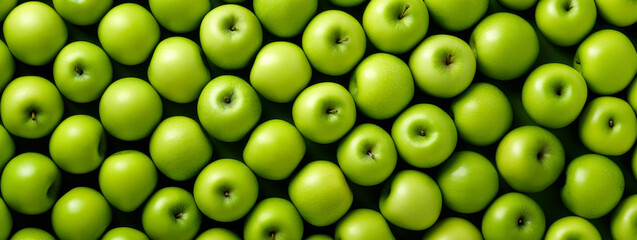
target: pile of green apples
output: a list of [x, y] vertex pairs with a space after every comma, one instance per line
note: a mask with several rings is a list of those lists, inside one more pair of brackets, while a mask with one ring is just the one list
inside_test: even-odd
[[238, 240], [381, 240], [404, 239], [443, 240], [567, 240], [637, 240], [637, 57], [637, 0], [81, 0], [1, 0], [0, 9], [0, 239], [122, 240], [163, 239]]

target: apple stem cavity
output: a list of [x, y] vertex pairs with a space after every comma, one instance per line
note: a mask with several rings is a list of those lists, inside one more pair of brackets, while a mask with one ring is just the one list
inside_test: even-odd
[[425, 136], [425, 131], [426, 130], [422, 129], [420, 131], [420, 136]]
[[75, 66], [74, 70], [78, 75], [82, 75], [83, 74], [83, 70], [78, 66]]
[[609, 122], [609, 127], [612, 128], [613, 128], [615, 124], [614, 123], [613, 119], [610, 119]]
[[276, 233], [274, 232], [270, 232], [271, 240], [275, 240], [276, 238]]
[[32, 111], [31, 114], [31, 120], [35, 121], [36, 119], [36, 115], [34, 111]]
[[229, 191], [225, 191], [224, 194], [225, 197], [229, 197], [230, 194]]
[[406, 4], [405, 7], [399, 17], [399, 19], [402, 19], [405, 15], [406, 11], [411, 7], [410, 4]]
[[175, 215], [176, 220], [177, 219], [181, 218], [183, 215], [183, 213], [181, 212]]
[[520, 226], [524, 225], [524, 219], [523, 218], [519, 218], [517, 222], [518, 226]]

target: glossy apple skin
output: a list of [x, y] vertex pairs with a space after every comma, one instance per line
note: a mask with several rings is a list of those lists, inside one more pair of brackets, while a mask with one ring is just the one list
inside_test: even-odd
[[616, 209], [615, 209], [611, 219], [610, 226], [611, 233], [614, 239], [621, 240], [628, 240], [637, 238], [637, 229], [634, 227], [637, 222], [637, 195], [631, 195], [623, 200]]
[[633, 154], [632, 161], [632, 166], [633, 174], [636, 180], [637, 178], [637, 148]]
[[18, 1], [19, 0], [6, 0], [1, 2], [0, 3], [0, 22], [4, 21], [6, 17], [13, 8], [17, 5]]
[[180, 240], [193, 239], [198, 232], [201, 225], [201, 214], [198, 209], [194, 199], [191, 193], [181, 188], [175, 187], [165, 187], [155, 192], [147, 202], [141, 216], [141, 219], [144, 230], [150, 239], [167, 240]]
[[149, 0], [148, 3], [152, 14], [160, 25], [172, 32], [179, 33], [185, 33], [190, 32], [196, 29], [206, 14], [212, 9], [211, 2], [208, 0]]
[[425, 240], [483, 240], [482, 235], [478, 228], [468, 221], [464, 219], [455, 217], [450, 217], [441, 220], [431, 228], [427, 231], [422, 239]]
[[200, 40], [203, 51], [209, 61], [223, 69], [232, 70], [236, 70], [244, 68], [248, 65], [260, 49], [263, 41], [263, 32], [259, 21], [253, 12], [240, 5], [227, 4], [216, 7], [205, 16], [201, 22], [200, 33]]
[[529, 9], [533, 7], [537, 4], [538, 0], [498, 0], [498, 3], [510, 9], [517, 11], [523, 11]]
[[0, 74], [0, 91], [4, 90], [6, 86], [13, 78], [15, 70], [15, 62], [11, 53], [9, 49], [5, 43], [0, 39], [0, 68], [4, 69]]
[[200, 234], [195, 240], [240, 240], [240, 238], [233, 232], [224, 228], [214, 228], [207, 230]]
[[337, 10], [327, 10], [316, 15], [309, 23], [303, 32], [302, 41], [302, 47], [309, 61], [314, 69], [326, 75], [337, 76], [343, 75], [351, 71], [363, 57], [367, 46], [366, 35], [360, 23], [352, 16], [345, 12]]
[[303, 239], [306, 240], [333, 240], [333, 238], [327, 235], [323, 234], [315, 234]]
[[562, 203], [572, 212], [579, 216], [590, 219], [598, 218], [607, 214], [614, 209], [620, 201], [623, 194], [625, 185], [623, 173], [619, 167], [611, 160], [601, 155], [591, 154], [587, 154], [576, 158], [568, 165], [566, 173], [566, 181], [561, 193]]
[[24, 228], [14, 233], [10, 240], [55, 240], [56, 238], [46, 231], [38, 228]]
[[281, 38], [290, 38], [295, 36], [302, 32], [306, 25], [315, 14], [318, 7], [318, 0], [253, 0], [253, 6], [254, 12], [265, 29], [274, 35]]
[[597, 13], [597, 9], [594, 0], [544, 0], [538, 2], [535, 12], [535, 19], [539, 30], [550, 42], [558, 46], [566, 47], [575, 45], [585, 38], [590, 32], [595, 24]]
[[637, 74], [632, 82], [628, 88], [625, 99], [631, 106], [633, 109], [634, 110], [637, 112]]
[[252, 212], [246, 219], [244, 229], [244, 240], [277, 239], [301, 239], [304, 231], [303, 221], [297, 210], [291, 202], [285, 199], [279, 198], [269, 198], [263, 200], [257, 204]]
[[254, 205], [257, 199], [259, 190], [256, 176], [246, 165], [239, 161], [232, 159], [218, 159], [206, 166], [199, 174], [194, 183], [194, 199], [201, 212], [213, 220], [223, 222], [230, 222], [235, 221], [245, 216]]
[[360, 208], [362, 209], [351, 210], [337, 225], [335, 231], [335, 239], [361, 240], [379, 239], [387, 240], [391, 240], [395, 239], [383, 215], [373, 210]]
[[429, 16], [427, 8], [424, 1], [416, 0], [373, 0], [368, 3], [363, 14], [362, 23], [364, 29], [370, 41], [375, 47], [381, 51], [396, 54], [401, 54], [410, 50], [424, 38], [429, 26]]
[[494, 201], [484, 214], [482, 222], [482, 232], [485, 239], [492, 240], [506, 240], [510, 239], [529, 240], [533, 239], [537, 240], [541, 239], [546, 228], [546, 222], [544, 213], [540, 206], [532, 199], [523, 194], [515, 192], [511, 192], [503, 195]]
[[72, 189], [65, 194], [58, 200], [53, 208], [51, 215], [52, 225], [56, 235], [62, 239], [97, 239], [102, 235], [110, 224], [112, 217], [112, 212], [108, 203], [101, 194], [92, 188], [82, 187], [77, 187]]
[[41, 66], [51, 62], [66, 43], [68, 36], [67, 28], [64, 22], [54, 9], [44, 3], [37, 1], [30, 1], [17, 6], [9, 13], [4, 21], [3, 30], [5, 41], [13, 56], [20, 61], [27, 64], [37, 66]]
[[111, 84], [113, 73], [113, 69], [108, 55], [98, 46], [89, 42], [82, 41], [78, 41], [69, 44], [64, 47], [57, 56], [54, 62], [53, 69], [53, 75], [55, 83], [61, 93], [67, 98], [75, 102], [82, 103], [86, 103], [94, 101], [100, 98], [104, 91]]
[[103, 235], [102, 240], [149, 240], [149, 238], [142, 232], [133, 228], [127, 227], [118, 227], [110, 230]]
[[138, 65], [145, 61], [152, 53], [160, 39], [160, 29], [158, 24], [152, 14], [142, 6], [134, 3], [125, 3], [116, 6], [109, 10], [99, 23], [97, 32], [100, 43], [109, 56], [119, 63], [126, 65]]
[[430, 227], [436, 222], [440, 215], [442, 207], [442, 197], [440, 189], [434, 180], [426, 174], [416, 170], [403, 170], [394, 175], [391, 181], [388, 181], [381, 194], [379, 202], [379, 209], [383, 216], [391, 223], [397, 226], [408, 230], [417, 231], [424, 230]]
[[35, 215], [43, 213], [49, 210], [57, 200], [58, 194], [62, 179], [61, 172], [50, 158], [38, 153], [28, 152], [19, 155], [13, 158], [5, 167], [0, 178], [0, 190], [5, 203], [13, 210], [19, 213], [30, 215]]
[[477, 66], [479, 71], [488, 77], [498, 80], [512, 80], [520, 77], [530, 69], [535, 62], [539, 52], [539, 41], [533, 27], [524, 19], [512, 13], [500, 12], [488, 16], [481, 21], [474, 29], [471, 35], [469, 44], [474, 51], [477, 61]]
[[88, 115], [74, 115], [61, 122], [52, 134], [49, 143], [49, 153], [53, 161], [64, 171], [75, 174], [83, 174], [88, 173], [98, 168], [102, 163], [104, 159], [107, 145], [106, 140], [106, 133], [98, 120]]
[[583, 218], [575, 216], [569, 216], [560, 219], [554, 222], [549, 228], [546, 233], [545, 240], [563, 240], [575, 238], [585, 240], [601, 240], [602, 238], [599, 232], [592, 223]]
[[442, 193], [444, 205], [454, 211], [467, 214], [471, 213], [475, 213], [487, 207], [491, 201], [495, 198], [499, 188], [499, 182], [498, 173], [492, 163], [486, 158], [478, 153], [469, 151], [460, 151], [455, 153], [446, 161], [441, 166], [437, 178], [437, 183]]
[[0, 238], [3, 239], [8, 239], [12, 231], [13, 224], [13, 220], [9, 209], [3, 200], [0, 197]]
[[16, 148], [15, 144], [11, 136], [1, 124], [0, 127], [0, 149], [4, 149], [3, 150], [0, 154], [0, 171], [1, 173], [5, 166], [14, 156]]
[[484, 15], [487, 11], [489, 3], [489, 0], [425, 0], [426, 5], [431, 19], [444, 29], [454, 32], [462, 31], [467, 29], [477, 23]]
[[600, 15], [608, 22], [616, 26], [621, 27], [626, 27], [631, 25], [637, 22], [637, 15], [633, 13], [637, 12], [637, 5], [630, 1], [622, 0], [595, 0], [596, 5], [599, 10]]
[[155, 189], [158, 179], [157, 171], [151, 159], [143, 153], [133, 150], [125, 150], [113, 154], [106, 159], [100, 168], [98, 178], [101, 191], [108, 202], [113, 206], [123, 212], [131, 212], [139, 208]]
[[82, 1], [66, 0], [53, 0], [53, 5], [55, 9], [60, 15], [63, 18], [67, 21], [73, 24], [81, 26], [87, 26], [92, 25], [100, 21], [101, 19], [112, 6], [113, 4], [113, 0], [86, 0]]
[[629, 104], [622, 99], [614, 97], [604, 96], [593, 99], [587, 105], [579, 118], [579, 136], [584, 146], [596, 153], [612, 156], [616, 156], [621, 155], [629, 151], [637, 139], [637, 117]]
[[329, 0], [330, 2], [331, 3], [337, 6], [344, 7], [354, 7], [359, 5], [366, 1], [367, 0]]
[[574, 68], [580, 72], [586, 81], [590, 90], [601, 95], [612, 95], [626, 88], [634, 78], [637, 71], [637, 52], [634, 46], [628, 37], [621, 32], [609, 29], [605, 29], [593, 33], [586, 38], [578, 47], [574, 57]]

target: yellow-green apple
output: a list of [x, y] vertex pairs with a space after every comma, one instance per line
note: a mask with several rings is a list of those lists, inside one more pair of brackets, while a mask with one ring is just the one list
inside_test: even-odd
[[330, 2], [331, 3], [337, 6], [342, 7], [354, 7], [359, 5], [366, 1], [367, 0], [329, 0]]
[[78, 41], [69, 44], [64, 47], [57, 56], [54, 62], [53, 69], [53, 76], [55, 83], [62, 95], [72, 101], [80, 103], [86, 103], [94, 101], [100, 98], [104, 91], [111, 84], [113, 73], [113, 69], [108, 55], [99, 47], [89, 42], [83, 41]]
[[242, 240], [234, 232], [224, 228], [213, 228], [205, 231], [200, 234], [195, 240]]
[[583, 218], [575, 216], [568, 216], [560, 219], [551, 224], [546, 233], [545, 240], [565, 240], [570, 239], [593, 240], [602, 240], [601, 236], [599, 232], [594, 225], [587, 220]]
[[14, 73], [16, 68], [14, 59], [9, 49], [4, 42], [0, 39], [0, 68], [4, 69], [0, 74], [0, 91], [4, 90], [6, 86], [13, 78]]
[[629, 151], [637, 139], [637, 118], [634, 111], [628, 103], [622, 99], [608, 96], [598, 97], [587, 103], [579, 119], [579, 136], [584, 146], [596, 153], [607, 155], [616, 156], [621, 155]]
[[524, 11], [530, 9], [536, 5], [538, 1], [539, 0], [497, 0], [498, 3], [510, 9], [518, 11]]
[[302, 219], [294, 205], [288, 200], [280, 198], [269, 198], [261, 201], [256, 205], [254, 209], [246, 219], [243, 234], [245, 240], [285, 239], [300, 240], [303, 235], [304, 228]]
[[13, 223], [13, 219], [9, 209], [3, 200], [0, 197], [0, 238], [3, 239], [8, 239], [12, 231]]
[[637, 223], [637, 195], [632, 195], [625, 198], [615, 210], [611, 218], [610, 226], [610, 230], [613, 238], [617, 240], [628, 240], [637, 238], [637, 229], [634, 227]]
[[0, 149], [2, 149], [2, 151], [0, 151], [0, 173], [4, 169], [5, 165], [13, 158], [15, 153], [16, 147], [12, 137], [11, 136], [1, 124], [0, 126]]
[[158, 23], [169, 31], [177, 33], [185, 33], [193, 31], [199, 27], [202, 20], [207, 13], [212, 9], [211, 2], [208, 0], [149, 0], [148, 3], [151, 11]]
[[106, 13], [113, 5], [113, 0], [85, 0], [81, 1], [73, 0], [53, 0], [53, 5], [55, 9], [59, 14], [63, 18], [67, 21], [73, 24], [83, 26], [93, 25], [102, 19], [102, 18]]
[[633, 14], [637, 11], [637, 4], [631, 1], [625, 0], [595, 0], [596, 5], [599, 11], [601, 16], [608, 22], [616, 26], [621, 27], [626, 27], [632, 25], [637, 22], [637, 14]]
[[54, 232], [61, 239], [74, 239], [78, 240], [87, 239], [98, 239], [105, 231], [110, 224], [112, 219], [112, 211], [108, 203], [100, 193], [92, 188], [84, 187], [77, 187], [72, 189], [62, 196], [55, 204], [52, 210], [51, 217], [51, 221]]
[[200, 212], [191, 193], [181, 188], [175, 187], [166, 187], [159, 190], [148, 200], [144, 209], [141, 215], [141, 219], [144, 231], [150, 239], [164, 240], [180, 240], [193, 239], [197, 234], [201, 225], [202, 219]]
[[10, 240], [54, 240], [57, 239], [48, 232], [39, 228], [35, 228], [27, 227], [15, 232], [13, 236], [11, 236]]
[[101, 191], [108, 202], [117, 209], [123, 212], [131, 212], [139, 208], [153, 192], [157, 184], [158, 178], [157, 171], [151, 159], [145, 154], [135, 150], [124, 150], [113, 154], [106, 159], [99, 170], [98, 180]]
[[323, 234], [315, 234], [303, 239], [306, 240], [333, 240], [333, 238], [327, 235]]
[[335, 239], [360, 240], [380, 239], [387, 240], [391, 240], [395, 239], [387, 222], [381, 214], [373, 210], [360, 208], [362, 209], [352, 210], [345, 216], [339, 222], [336, 226], [335, 233]]
[[637, 148], [633, 154], [632, 161], [632, 166], [633, 174], [636, 180], [637, 178]]
[[75, 115], [66, 119], [59, 124], [52, 134], [49, 143], [49, 153], [53, 161], [64, 171], [74, 174], [83, 174], [88, 173], [100, 167], [105, 157], [107, 146], [106, 134], [99, 120], [87, 115]]
[[552, 43], [558, 46], [572, 46], [578, 43], [589, 34], [596, 22], [597, 11], [594, 0], [543, 0], [538, 2], [535, 12], [535, 20], [538, 28], [543, 35]]
[[101, 239], [102, 240], [149, 240], [149, 238], [142, 232], [136, 229], [128, 227], [118, 227], [110, 230], [105, 233]]
[[478, 22], [484, 15], [487, 11], [489, 4], [489, 0], [424, 0], [428, 10], [431, 19], [444, 29], [449, 31], [456, 32], [466, 30]]
[[483, 216], [482, 223], [482, 232], [484, 239], [491, 240], [508, 240], [512, 239], [523, 240], [540, 240], [544, 235], [546, 227], [546, 222], [544, 213], [540, 205], [529, 197], [521, 193], [515, 192], [509, 192], [496, 199], [486, 211]]
[[633, 109], [633, 110], [637, 112], [637, 76], [636, 74], [635, 78], [630, 85], [626, 93], [625, 100], [630, 104]]
[[429, 16], [427, 8], [424, 1], [420, 0], [371, 0], [366, 7], [362, 17], [362, 25], [371, 43], [380, 51], [396, 54], [401, 54], [410, 50], [424, 38], [429, 26]]
[[253, 6], [254, 12], [265, 29], [274, 35], [281, 38], [288, 38], [293, 37], [302, 32], [306, 25], [315, 14], [318, 7], [318, 0], [253, 0]]
[[482, 235], [478, 228], [470, 222], [462, 218], [454, 217], [449, 217], [439, 221], [435, 225], [425, 232], [423, 240], [483, 240]]
[[0, 3], [0, 22], [4, 21], [5, 18], [13, 8], [17, 5], [18, 1], [19, 0], [6, 0], [1, 2]]

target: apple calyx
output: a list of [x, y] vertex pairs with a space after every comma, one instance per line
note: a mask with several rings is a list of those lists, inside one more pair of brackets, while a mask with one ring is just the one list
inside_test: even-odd
[[613, 120], [614, 119], [610, 119], [608, 123], [610, 128], [613, 128], [615, 124]]
[[76, 66], [75, 65], [74, 70], [78, 75], [82, 75], [83, 73], [83, 69], [78, 66]]
[[520, 226], [524, 225], [524, 218], [520, 217], [519, 219], [518, 217], [517, 225]]
[[420, 131], [420, 136], [425, 136], [426, 134], [425, 135], [425, 131], [426, 130], [422, 129]]
[[231, 103], [231, 99], [227, 96], [224, 96], [223, 98], [225, 103]]
[[229, 191], [225, 191], [224, 194], [225, 197], [229, 197], [230, 194]]
[[405, 15], [406, 11], [411, 7], [410, 4], [406, 4], [403, 10], [399, 16], [399, 19], [402, 19]]

